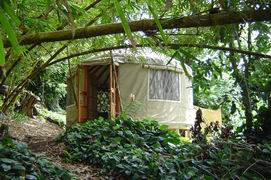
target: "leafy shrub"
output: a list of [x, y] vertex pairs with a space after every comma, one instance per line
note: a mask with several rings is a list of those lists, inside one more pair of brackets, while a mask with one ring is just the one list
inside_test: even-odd
[[159, 126], [157, 122], [145, 120], [143, 121], [135, 121], [126, 117], [121, 117], [114, 120], [97, 119], [89, 121], [81, 125], [77, 125], [70, 129], [68, 129], [62, 137], [68, 148], [67, 155], [71, 160], [87, 162], [86, 163], [99, 165], [109, 171], [117, 172], [128, 178], [143, 179], [197, 179], [200, 177], [203, 179], [224, 179], [242, 177], [247, 178], [256, 177], [254, 178], [270, 177], [271, 173], [269, 172], [271, 157], [271, 146], [258, 146], [238, 141], [229, 141], [217, 140], [209, 144], [182, 143], [178, 135], [163, 126]]
[[44, 158], [38, 157], [34, 155], [28, 150], [26, 145], [17, 142], [11, 139], [6, 138], [0, 141], [0, 179], [25, 179], [29, 180], [44, 179], [70, 179], [72, 178], [68, 171], [61, 168], [57, 167]]
[[98, 119], [86, 122], [84, 125], [78, 125], [66, 131], [63, 137], [65, 142], [69, 148], [69, 152], [71, 155], [73, 160], [79, 160], [94, 164], [103, 166], [106, 170], [113, 170], [119, 172], [128, 176], [139, 177], [143, 178], [144, 177], [154, 178], [158, 175], [169, 174], [174, 174], [174, 162], [169, 160], [168, 155], [175, 154], [177, 153], [176, 145], [180, 143], [179, 136], [165, 128], [161, 127], [159, 128], [158, 123], [154, 121], [135, 121], [125, 118], [119, 118], [113, 121], [111, 120]]

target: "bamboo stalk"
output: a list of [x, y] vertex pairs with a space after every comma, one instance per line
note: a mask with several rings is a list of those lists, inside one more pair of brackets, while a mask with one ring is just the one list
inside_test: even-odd
[[[165, 29], [183, 28], [200, 27], [207, 27], [221, 25], [231, 24], [252, 22], [261, 21], [271, 21], [271, 8], [264, 10], [234, 11], [228, 11], [224, 13], [211, 14], [203, 15], [197, 15], [181, 17], [174, 18], [168, 19], [161, 19], [161, 26]], [[63, 41], [67, 40], [76, 39], [88, 38], [106, 35], [124, 33], [124, 30], [121, 23], [112, 23], [110, 24], [105, 24], [80, 28], [75, 29], [75, 34], [73, 37], [73, 30], [64, 30], [52, 32], [41, 32], [33, 34], [27, 35], [22, 36], [19, 40], [21, 45], [41, 43], [48, 42]], [[157, 27], [153, 19], [144, 19], [146, 20], [133, 21], [129, 23], [132, 32], [144, 31], [153, 30], [157, 30]], [[4, 43], [5, 47], [10, 47], [9, 41], [5, 38]]]

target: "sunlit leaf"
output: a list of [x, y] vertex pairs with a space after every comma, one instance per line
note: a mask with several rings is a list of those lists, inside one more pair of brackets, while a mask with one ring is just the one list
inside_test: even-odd
[[4, 66], [5, 62], [5, 56], [4, 45], [3, 44], [1, 32], [0, 33], [0, 66]]
[[192, 54], [185, 50], [181, 48], [177, 50], [182, 54], [183, 54], [188, 57], [197, 61], [199, 61], [199, 59], [198, 59]]
[[64, 0], [63, 3], [64, 8], [66, 12], [65, 12], [68, 18], [72, 31], [72, 34], [74, 38], [75, 32], [75, 27], [76, 29], [73, 16], [72, 13], [72, 11], [67, 1], [68, 0]]
[[152, 6], [153, 6], [152, 1], [148, 0], [150, 1], [147, 1], [148, 7], [150, 11], [154, 18], [154, 20], [158, 29], [163, 40], [165, 44], [167, 44], [167, 40], [166, 36], [164, 32], [158, 16], [156, 12], [155, 11]]
[[191, 74], [188, 71], [185, 63], [183, 59], [182, 54], [184, 54], [186, 56], [191, 58], [192, 57], [197, 60], [198, 60], [198, 59], [186, 51], [182, 49], [179, 49], [175, 51], [172, 57], [168, 62], [167, 64], [169, 64], [172, 60], [174, 58], [178, 59], [180, 62], [182, 67], [185, 74], [188, 78], [192, 78]]
[[19, 47], [20, 47], [15, 33], [5, 14], [4, 10], [1, 7], [0, 10], [0, 19], [2, 30], [3, 28], [5, 32], [8, 36], [8, 38], [12, 46], [17, 54], [19, 54], [21, 51]]
[[119, 0], [114, 0], [114, 4], [117, 12], [121, 20], [121, 22], [125, 32], [126, 33], [128, 38], [131, 42], [134, 47], [136, 44], [133, 38], [131, 29], [130, 28], [127, 18], [126, 18], [121, 6]]
[[17, 26], [20, 25], [20, 20], [19, 19], [14, 12], [14, 11], [6, 1], [3, 2], [5, 12], [7, 13], [12, 20]]

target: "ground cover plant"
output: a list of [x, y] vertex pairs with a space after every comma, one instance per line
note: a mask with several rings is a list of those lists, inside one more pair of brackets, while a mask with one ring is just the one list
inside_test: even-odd
[[19, 143], [9, 138], [5, 138], [0, 141], [0, 179], [20, 179], [33, 180], [40, 179], [38, 180], [49, 179], [72, 179], [72, 177], [68, 171], [58, 167], [54, 165], [46, 159], [39, 157], [35, 155], [30, 152], [25, 144]]
[[148, 120], [136, 121], [126, 117], [120, 117], [114, 120], [98, 119], [89, 121], [83, 124], [74, 126], [66, 131], [62, 137], [67, 147], [66, 157], [70, 160], [85, 162], [85, 163], [98, 165], [111, 172], [116, 172], [127, 178], [142, 179], [196, 179], [200, 178], [207, 179], [227, 179], [231, 178], [254, 179], [266, 179], [271, 176], [270, 167], [271, 169], [271, 144], [266, 143], [263, 145], [250, 144], [240, 140], [228, 140], [216, 139], [209, 143], [185, 143], [180, 141], [180, 137], [163, 126], [159, 126], [157, 122]]

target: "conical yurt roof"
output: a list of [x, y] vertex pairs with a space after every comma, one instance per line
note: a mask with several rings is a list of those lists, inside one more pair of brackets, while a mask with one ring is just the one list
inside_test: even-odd
[[[101, 53], [96, 54], [85, 60], [81, 62], [81, 65], [102, 65], [109, 64], [112, 62], [112, 58], [113, 58], [113, 62], [118, 65], [119, 64], [138, 64], [147, 65], [164, 66], [178, 69], [183, 72], [182, 68], [183, 69], [180, 62], [176, 59], [158, 52], [153, 51], [151, 48], [141, 48], [143, 49], [138, 49], [133, 51], [129, 49], [124, 49], [118, 50], [108, 51]], [[186, 67], [191, 73], [191, 69], [190, 67], [186, 65]]]

